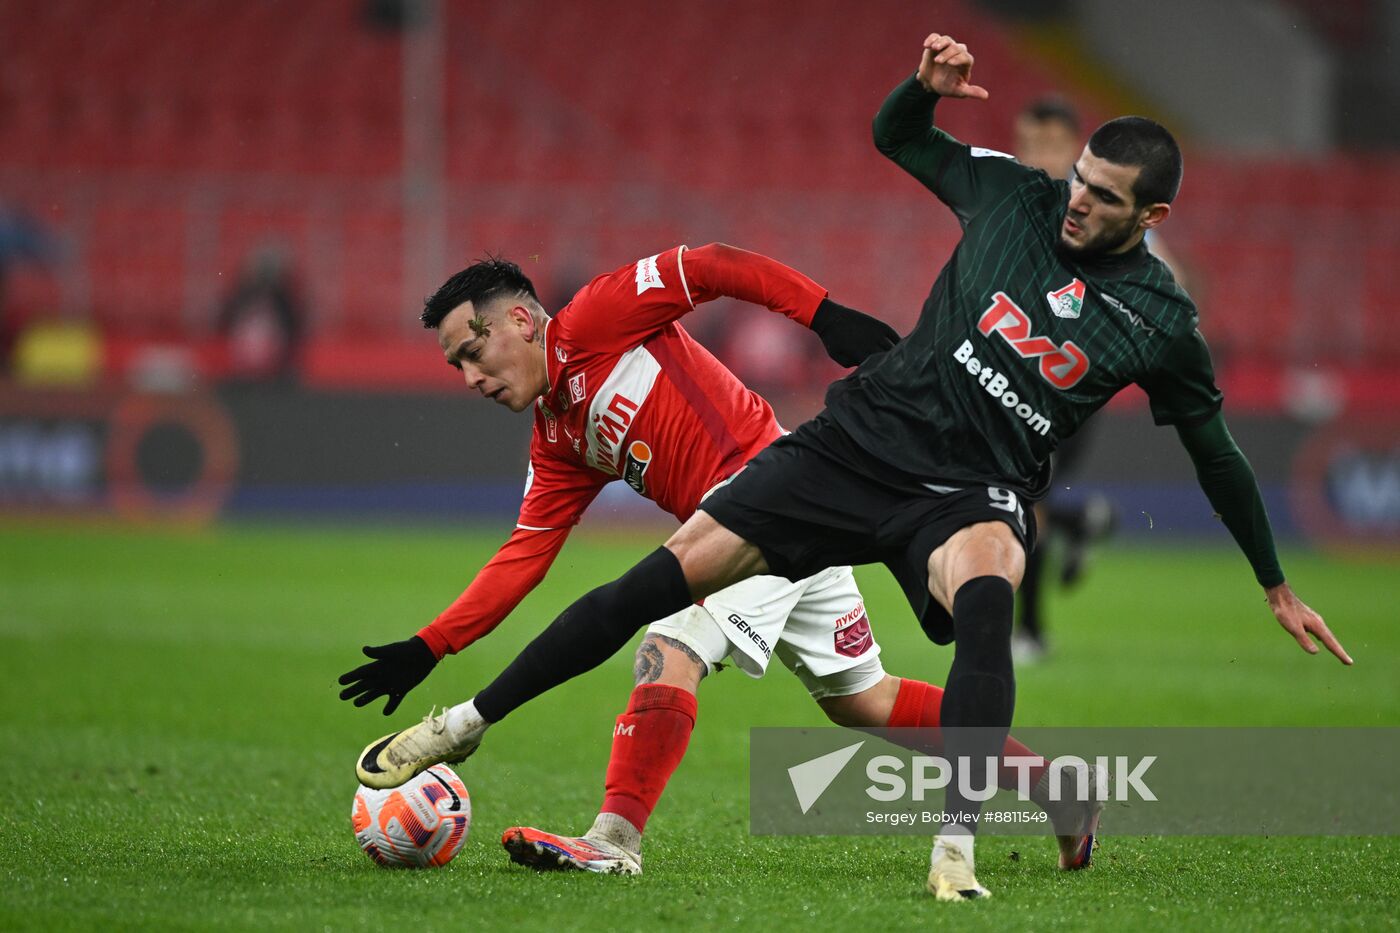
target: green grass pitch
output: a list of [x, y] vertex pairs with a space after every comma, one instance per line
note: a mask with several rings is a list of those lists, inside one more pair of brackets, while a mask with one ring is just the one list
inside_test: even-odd
[[[331, 525], [314, 528], [232, 526], [201, 534], [13, 524], [0, 527], [0, 779], [0, 929], [267, 929], [710, 928], [740, 920], [776, 928], [912, 928], [954, 922], [958, 929], [1394, 928], [1400, 915], [1400, 838], [1122, 838], [1109, 823], [1090, 872], [1057, 874], [1050, 840], [991, 837], [978, 846], [979, 876], [996, 894], [990, 902], [940, 905], [922, 892], [929, 841], [916, 837], [785, 839], [747, 834], [748, 727], [819, 724], [821, 715], [786, 670], [755, 682], [732, 670], [705, 681], [692, 747], [649, 827], [643, 878], [538, 875], [508, 863], [497, 838], [515, 822], [582, 832], [598, 805], [613, 721], [630, 691], [630, 652], [522, 709], [491, 732], [481, 751], [459, 769], [472, 793], [476, 821], [463, 853], [444, 871], [380, 870], [358, 851], [349, 829], [353, 757], [368, 740], [477, 690], [567, 601], [618, 573], [656, 543], [656, 532], [579, 535], [547, 581], [494, 636], [444, 663], [392, 719], [338, 702], [335, 676], [359, 662], [358, 646], [406, 637], [450, 600], [491, 552], [502, 533]], [[1400, 725], [1400, 564], [1285, 553], [1285, 565], [1301, 595], [1322, 611], [1358, 662], [1348, 671], [1327, 656], [1308, 658], [1273, 623], [1242, 558], [1223, 541], [1216, 547], [1105, 548], [1081, 589], [1053, 597], [1054, 659], [1019, 673], [1018, 725]], [[883, 569], [860, 572], [888, 669], [942, 683], [951, 654], [924, 641]]]

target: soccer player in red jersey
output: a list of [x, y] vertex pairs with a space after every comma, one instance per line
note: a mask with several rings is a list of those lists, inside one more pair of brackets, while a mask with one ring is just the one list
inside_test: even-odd
[[[771, 408], [686, 333], [677, 320], [700, 303], [723, 295], [762, 305], [818, 332], [832, 358], [847, 367], [894, 345], [899, 336], [885, 324], [829, 300], [818, 284], [775, 260], [713, 243], [696, 249], [674, 248], [594, 279], [555, 317], [548, 317], [519, 267], [501, 260], [480, 261], [452, 278], [426, 303], [422, 323], [436, 330], [447, 362], [461, 371], [468, 387], [515, 411], [533, 410], [534, 424], [529, 476], [516, 530], [457, 600], [412, 639], [365, 650], [373, 661], [341, 678], [358, 706], [387, 694], [387, 715], [445, 654], [460, 651], [495, 628], [543, 578], [574, 525], [605, 484], [620, 479], [684, 522], [704, 498], [782, 433]], [[850, 567], [838, 565], [794, 582], [774, 576], [754, 577], [651, 625], [636, 655], [636, 687], [615, 728], [602, 812], [584, 837], [566, 837], [522, 827], [509, 830], [503, 840], [515, 860], [540, 867], [570, 867], [603, 872], [638, 873], [644, 825], [685, 751], [696, 715], [697, 683], [726, 658], [753, 677], [762, 676], [773, 653], [794, 672], [832, 721], [855, 727], [935, 727], [943, 693], [935, 686], [886, 674]], [[473, 749], [486, 723], [470, 701], [369, 745], [356, 768], [363, 784], [393, 787], [436, 761], [460, 760]], [[1062, 838], [1062, 865], [1082, 868], [1091, 853], [1093, 809], [1078, 804], [1048, 808]], [[1029, 775], [1032, 799], [1047, 803], [1039, 759]], [[938, 747], [935, 732], [903, 733], [923, 750]], [[1025, 746], [1008, 739], [1007, 755], [1030, 756]], [[1006, 769], [1001, 782], [1015, 788], [1014, 768]]]

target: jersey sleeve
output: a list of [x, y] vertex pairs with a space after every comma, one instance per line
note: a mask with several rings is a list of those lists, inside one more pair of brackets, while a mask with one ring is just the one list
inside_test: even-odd
[[1248, 461], [1229, 433], [1223, 415], [1217, 412], [1201, 424], [1193, 426], [1178, 425], [1178, 436], [1195, 465], [1199, 483], [1216, 513], [1232, 535], [1250, 563], [1261, 586], [1269, 588], [1284, 582], [1285, 578], [1279, 562], [1269, 519], [1256, 478]]
[[964, 227], [984, 208], [1024, 181], [1035, 172], [1008, 155], [993, 150], [970, 147], [933, 125], [933, 114], [938, 95], [923, 88], [912, 75], [889, 95], [874, 119], [873, 132], [877, 149], [922, 183], [951, 209]]
[[565, 542], [571, 529], [567, 528], [533, 531], [517, 528], [468, 586], [436, 619], [417, 633], [439, 659], [448, 654], [458, 652], [493, 631], [544, 577]]
[[734, 298], [765, 307], [809, 328], [818, 307], [828, 291], [803, 274], [771, 258], [722, 243], [712, 243], [692, 250], [682, 248], [680, 263], [692, 305], [724, 297]]
[[1198, 328], [1177, 338], [1168, 349], [1158, 366], [1138, 382], [1149, 397], [1151, 411], [1156, 424], [1190, 427], [1209, 421], [1220, 409], [1224, 395], [1216, 385], [1209, 350]]
[[641, 344], [653, 334], [694, 308], [680, 265], [680, 255], [685, 247], [676, 247], [594, 279], [575, 296], [559, 319], [566, 329], [568, 342], [576, 347], [589, 347], [605, 352], [622, 352]]
[[572, 530], [608, 479], [602, 475], [550, 455], [537, 436], [532, 447], [525, 492], [515, 531], [461, 594], [446, 610], [418, 633], [438, 657], [461, 650], [495, 629], [544, 577]]
[[609, 480], [607, 476], [579, 465], [572, 464], [550, 455], [536, 437], [532, 450], [523, 500], [517, 522], [517, 529], [531, 531], [569, 529], [578, 524], [587, 508]]
[[617, 352], [633, 348], [701, 303], [720, 297], [730, 297], [767, 307], [807, 327], [827, 291], [804, 275], [775, 260], [738, 248], [716, 243], [693, 249], [681, 246], [641, 260], [591, 282], [570, 302], [567, 325], [572, 343]]

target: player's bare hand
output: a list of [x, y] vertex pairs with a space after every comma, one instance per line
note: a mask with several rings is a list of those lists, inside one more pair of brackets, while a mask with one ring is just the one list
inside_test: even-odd
[[1354, 662], [1331, 632], [1320, 615], [1300, 600], [1286, 582], [1265, 590], [1268, 604], [1281, 626], [1310, 654], [1317, 654], [1319, 649], [1310, 636], [1316, 637], [1334, 655], [1344, 664], [1349, 665]]
[[990, 96], [984, 88], [971, 84], [971, 72], [974, 59], [965, 44], [957, 42], [953, 37], [933, 33], [925, 39], [917, 79], [924, 88], [945, 97], [970, 98], [984, 100]]

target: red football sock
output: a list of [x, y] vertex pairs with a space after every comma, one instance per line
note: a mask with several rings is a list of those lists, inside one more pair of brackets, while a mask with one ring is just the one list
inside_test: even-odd
[[[892, 728], [921, 728], [929, 731], [918, 736], [909, 736], [907, 741], [893, 735], [892, 740], [916, 750], [939, 755], [943, 749], [943, 740], [939, 730], [941, 705], [944, 691], [941, 687], [910, 679], [902, 679], [887, 725]], [[1003, 756], [1034, 757], [1039, 758], [1039, 763], [1029, 768], [1029, 787], [1034, 788], [1048, 767], [1048, 763], [1014, 738], [1008, 736], [1003, 747]], [[1003, 765], [998, 772], [998, 786], [1004, 789], [1015, 790], [1017, 786], [1017, 768]]]
[[626, 713], [617, 718], [605, 784], [605, 795], [601, 811], [619, 815], [642, 831], [669, 780], [684, 756], [697, 714], [696, 696], [683, 689], [667, 685], [648, 684], [636, 687], [631, 695]]

